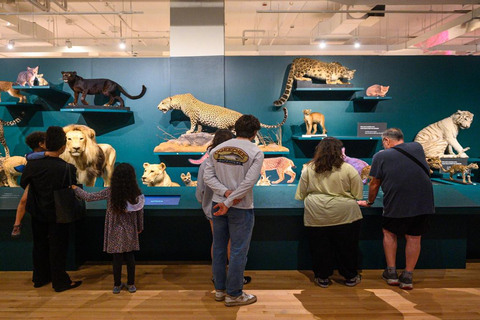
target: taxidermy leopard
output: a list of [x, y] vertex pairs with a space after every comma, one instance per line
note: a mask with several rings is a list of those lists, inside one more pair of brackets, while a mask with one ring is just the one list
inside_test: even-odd
[[126, 96], [131, 99], [140, 99], [146, 92], [146, 87], [142, 84], [142, 92], [136, 96], [132, 96], [127, 93], [122, 86], [112, 80], [106, 79], [85, 79], [77, 75], [76, 71], [66, 72], [62, 71], [62, 78], [65, 83], [67, 83], [74, 92], [74, 99], [73, 103], [69, 103], [69, 105], [74, 106], [78, 104], [78, 99], [81, 92], [81, 101], [84, 105], [88, 105], [88, 103], [85, 99], [87, 94], [93, 95], [98, 94], [102, 94], [110, 98], [109, 102], [103, 106], [111, 106], [116, 99], [120, 104], [120, 108], [124, 108], [124, 101], [120, 96], [119, 92], [123, 93]]
[[[301, 81], [312, 81], [312, 79], [324, 80], [328, 84], [349, 84], [349, 82], [354, 76], [355, 70], [351, 70], [337, 62], [333, 62], [329, 63], [308, 58], [297, 58], [293, 60], [288, 76], [284, 92], [282, 96], [278, 100], [274, 101], [274, 106], [280, 106], [284, 105], [290, 96], [294, 80]], [[340, 79], [348, 80], [344, 82]]]
[[[202, 132], [202, 126], [207, 126], [219, 129], [226, 129], [233, 130], [235, 126], [235, 122], [243, 115], [236, 111], [220, 106], [205, 103], [197, 99], [192, 94], [186, 93], [169, 97], [160, 102], [158, 109], [164, 113], [170, 110], [181, 110], [186, 116], [190, 118], [191, 124], [191, 128], [185, 133], [193, 133], [197, 126], [197, 132]], [[276, 125], [272, 125], [260, 124], [262, 128], [276, 128], [281, 126], [285, 123], [288, 116], [287, 108], [284, 108], [284, 118], [282, 122]]]
[[264, 181], [269, 179], [266, 176], [266, 171], [276, 170], [279, 179], [270, 183], [274, 184], [278, 184], [284, 180], [286, 174], [290, 176], [290, 178], [286, 183], [291, 183], [295, 180], [296, 174], [291, 168], [295, 168], [294, 162], [286, 157], [276, 157], [272, 158], [265, 158], [262, 165], [260, 174]]
[[23, 118], [25, 114], [24, 112], [20, 112], [22, 113], [15, 119], [11, 121], [5, 121], [1, 119], [0, 120], [0, 142], [3, 146], [5, 150], [5, 157], [7, 158], [10, 156], [9, 151], [4, 135], [4, 126], [12, 126], [18, 124]]
[[452, 176], [456, 173], [462, 173], [463, 183], [467, 183], [466, 178], [468, 179], [468, 183], [471, 184], [471, 170], [475, 170], [479, 169], [479, 167], [477, 163], [471, 163], [471, 164], [464, 166], [466, 165], [456, 164], [451, 166], [446, 172], [450, 173], [450, 180], [454, 180]]

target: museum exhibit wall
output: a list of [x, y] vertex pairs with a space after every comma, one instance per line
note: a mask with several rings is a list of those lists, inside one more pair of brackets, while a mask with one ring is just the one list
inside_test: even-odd
[[[253, 114], [266, 124], [276, 124], [283, 120], [282, 108], [274, 107], [272, 102], [282, 96], [290, 63], [298, 56], [272, 57], [229, 57], [88, 59], [0, 59], [0, 80], [15, 81], [19, 71], [38, 66], [50, 84], [72, 94], [71, 89], [61, 80], [61, 71], [75, 71], [84, 78], [107, 78], [118, 82], [131, 95], [140, 94], [142, 84], [148, 88], [144, 98], [133, 100], [124, 97], [125, 105], [131, 108], [132, 114], [62, 112], [57, 108], [0, 107], [0, 119], [10, 120], [24, 110], [27, 114], [19, 126], [5, 127], [5, 136], [11, 155], [23, 155], [30, 151], [23, 141], [29, 133], [54, 125], [63, 126], [74, 123], [85, 124], [97, 131], [97, 142], [111, 144], [117, 151], [117, 162], [130, 162], [135, 168], [140, 186], [144, 162], [155, 163], [165, 162], [171, 179], [183, 186], [179, 173], [190, 171], [196, 181], [197, 166], [189, 164], [187, 160], [198, 156], [155, 155], [153, 151], [158, 144], [183, 133], [191, 127], [188, 119], [179, 111], [163, 113], [156, 108], [159, 102], [174, 94], [190, 93], [203, 102], [225, 106], [245, 114]], [[286, 156], [295, 161], [298, 181], [302, 164], [309, 160], [318, 141], [301, 141], [292, 139], [292, 135], [305, 133], [302, 110], [309, 109], [325, 114], [328, 136], [357, 136], [357, 122], [386, 122], [389, 127], [398, 127], [403, 130], [407, 141], [412, 141], [417, 132], [426, 126], [449, 116], [458, 110], [467, 110], [480, 116], [480, 98], [477, 87], [480, 64], [477, 57], [423, 56], [417, 57], [330, 56], [310, 57], [327, 62], [336, 61], [356, 71], [352, 86], [365, 88], [356, 96], [365, 96], [365, 90], [372, 84], [390, 85], [389, 100], [380, 102], [371, 108], [359, 108], [348, 98], [331, 100], [325, 93], [301, 97], [294, 92], [286, 105], [289, 116], [282, 130], [283, 145], [291, 151]], [[177, 194], [189, 199], [187, 205], [181, 208], [168, 207], [164, 209], [168, 216], [145, 220], [150, 224], [142, 236], [142, 250], [138, 255], [138, 260], [209, 260], [210, 233], [199, 204], [193, 198], [193, 188], [185, 187], [167, 189], [142, 186], [147, 194]], [[263, 256], [279, 248], [297, 253], [294, 261], [287, 265], [277, 262], [285, 268], [307, 267], [308, 254], [301, 234], [301, 202], [290, 199], [281, 201], [275, 187], [256, 187], [256, 206], [260, 203], [267, 215], [273, 213], [283, 215], [282, 219], [258, 218], [252, 244], [252, 256], [249, 263], [261, 260]], [[81, 238], [81, 245], [90, 261], [110, 259], [101, 251], [104, 204], [89, 205], [95, 223], [80, 225], [91, 230], [88, 237]], [[374, 153], [382, 148], [380, 141], [353, 141], [345, 141], [347, 155], [364, 159], [369, 163]], [[478, 119], [474, 118], [471, 128], [459, 132], [458, 139], [462, 146], [472, 148], [466, 153], [472, 158], [480, 158]], [[2, 234], [9, 234], [14, 210], [8, 217], [2, 216]], [[171, 241], [180, 235], [189, 237], [189, 241]], [[30, 246], [27, 235], [18, 245]], [[274, 135], [276, 130], [261, 130], [264, 135]], [[6, 93], [2, 93], [2, 101], [14, 100]], [[97, 191], [104, 183], [100, 177], [96, 183]], [[381, 242], [376, 241], [376, 249], [381, 253]], [[23, 263], [29, 263], [29, 250], [26, 254]], [[94, 96], [88, 96], [87, 101], [93, 104]], [[269, 264], [277, 261], [280, 257], [270, 259]], [[255, 244], [263, 241], [261, 248]], [[194, 249], [190, 243], [197, 243]], [[15, 250], [23, 250], [16, 245]]]

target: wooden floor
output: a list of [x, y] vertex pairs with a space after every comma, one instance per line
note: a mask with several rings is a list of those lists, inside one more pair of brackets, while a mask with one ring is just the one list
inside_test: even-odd
[[75, 272], [71, 272], [72, 278], [85, 280], [81, 287], [57, 294], [48, 286], [38, 289], [33, 289], [30, 272], [0, 272], [0, 319], [60, 319], [64, 320], [87, 319], [91, 320], [112, 319], [218, 319], [226, 320], [241, 319], [414, 319], [480, 319], [480, 263], [469, 263], [466, 270], [417, 270], [414, 275], [414, 291], [404, 291], [396, 287], [388, 287], [380, 276], [381, 270], [364, 270], [362, 283], [352, 289], [343, 285], [339, 276], [333, 276], [334, 284], [326, 289], [314, 286], [312, 282], [313, 274], [309, 271], [246, 271], [254, 279], [244, 290], [258, 296], [258, 302], [248, 306], [227, 308], [221, 303], [214, 301], [210, 267], [206, 265], [137, 265], [137, 293], [131, 294], [124, 290], [118, 295], [112, 294], [113, 277], [109, 265], [87, 265]]

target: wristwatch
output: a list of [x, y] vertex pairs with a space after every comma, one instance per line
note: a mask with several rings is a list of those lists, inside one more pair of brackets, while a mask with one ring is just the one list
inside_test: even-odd
[[370, 202], [368, 199], [366, 202], [366, 204], [370, 206], [374, 204], [374, 201]]

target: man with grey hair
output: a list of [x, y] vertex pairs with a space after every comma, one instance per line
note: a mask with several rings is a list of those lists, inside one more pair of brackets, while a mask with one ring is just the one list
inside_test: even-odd
[[[382, 225], [384, 237], [383, 243], [387, 266], [381, 277], [390, 285], [398, 285], [403, 289], [409, 290], [413, 288], [413, 272], [419, 257], [421, 246], [421, 237], [428, 229], [428, 215], [434, 213], [434, 204], [433, 189], [430, 177], [429, 169], [422, 146], [418, 142], [405, 143], [403, 133], [399, 128], [391, 128], [382, 133], [382, 143], [385, 150], [374, 155], [370, 173], [372, 180], [369, 186], [368, 200], [357, 202], [362, 206], [372, 206], [381, 186], [384, 193]], [[405, 236], [406, 240], [405, 254], [406, 258], [405, 270], [398, 276], [396, 269], [397, 236]]]

